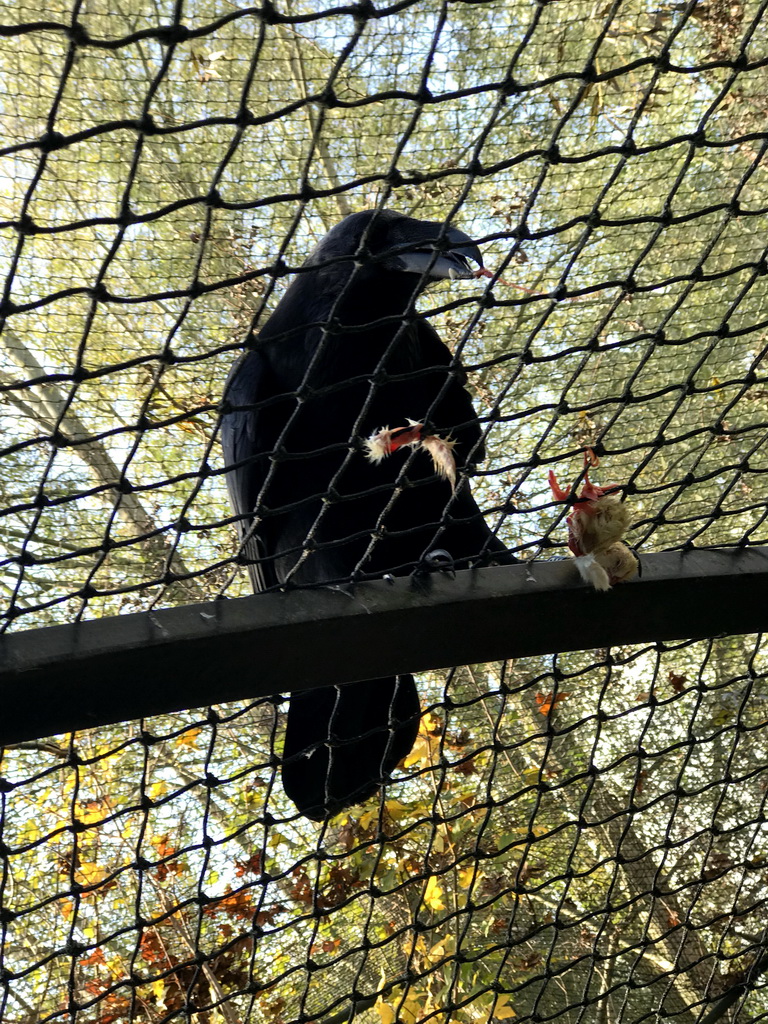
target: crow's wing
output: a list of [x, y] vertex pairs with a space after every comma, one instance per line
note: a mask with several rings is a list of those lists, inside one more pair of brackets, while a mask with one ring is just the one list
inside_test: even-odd
[[264, 557], [270, 553], [265, 551], [253, 515], [270, 467], [270, 454], [275, 440], [266, 436], [264, 411], [261, 404], [274, 394], [269, 366], [263, 354], [257, 350], [250, 350], [243, 354], [233, 367], [226, 385], [225, 398], [229, 408], [222, 420], [221, 441], [226, 466], [230, 468], [225, 477], [233, 510], [240, 518], [237, 524], [242, 553], [246, 560], [254, 592], [262, 591], [277, 583], [273, 563]]
[[[482, 431], [471, 397], [465, 386], [467, 381], [466, 373], [460, 361], [454, 359], [452, 354], [433, 327], [426, 320], [418, 320], [416, 326], [420, 366], [449, 367], [450, 380], [446, 383], [444, 378], [445, 370], [440, 375], [440, 395], [430, 412], [430, 420], [438, 430], [450, 430], [452, 437], [459, 442], [456, 452], [457, 462], [462, 465], [469, 461], [473, 464], [482, 463], [486, 457], [482, 438]], [[426, 409], [412, 415], [426, 415]]]
[[[470, 393], [466, 389], [467, 375], [460, 361], [456, 360], [430, 324], [423, 320], [416, 323], [421, 364], [425, 366], [450, 367], [450, 380], [440, 379], [440, 395], [433, 404], [429, 417], [436, 429], [449, 431], [456, 444], [454, 452], [458, 466], [471, 469], [486, 459], [482, 428], [477, 416]], [[443, 532], [441, 542], [459, 564], [516, 564], [518, 560], [488, 526], [469, 486], [465, 485], [455, 494], [451, 508], [452, 524]]]

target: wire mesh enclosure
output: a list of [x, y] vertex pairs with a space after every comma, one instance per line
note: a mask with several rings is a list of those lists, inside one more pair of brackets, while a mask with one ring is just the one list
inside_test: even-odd
[[[280, 0], [249, 8], [224, 0], [53, 0], [8, 7], [0, 27], [0, 252], [2, 629], [46, 641], [46, 628], [250, 594], [249, 570], [261, 589], [293, 592], [326, 582], [353, 596], [356, 582], [425, 568], [374, 561], [392, 532], [361, 523], [362, 552], [343, 574], [301, 575], [324, 548], [311, 531], [291, 549], [295, 570], [252, 541], [275, 512], [261, 477], [261, 505], [231, 508], [220, 437], [230, 415], [269, 409], [275, 395], [232, 399], [232, 363], [259, 340], [313, 250], [334, 268], [322, 241], [348, 215], [392, 211], [434, 226], [418, 285], [390, 325], [392, 339], [432, 327], [447, 346], [441, 389], [460, 387], [475, 411], [434, 428], [456, 476], [423, 486], [441, 488], [435, 537], [466, 500], [488, 549], [429, 567], [448, 589], [453, 570], [519, 559], [518, 574], [567, 554], [588, 457], [593, 485], [614, 485], [629, 518], [623, 541], [639, 556], [704, 548], [747, 550], [768, 545], [766, 477], [768, 276], [768, 31], [765, 2], [422, 0], [325, 6], [315, 0]], [[310, 1024], [535, 1021], [623, 1023], [768, 1018], [767, 662], [760, 634], [625, 645], [618, 628], [610, 646], [420, 673], [410, 746], [372, 798], [308, 820], [281, 787], [287, 698], [230, 702], [232, 666], [222, 657], [206, 708], [141, 719], [11, 744], [3, 750], [0, 901], [2, 1014], [11, 1024], [166, 1022]], [[345, 465], [362, 466], [370, 427], [399, 429], [431, 410], [415, 407], [345, 436], [336, 453]], [[604, 595], [575, 583], [558, 615], [610, 616], [623, 582]], [[149, 649], [136, 674], [137, 690], [180, 685]], [[346, 255], [362, 274], [392, 258], [364, 234]], [[396, 457], [434, 479], [428, 456], [408, 434], [409, 449], [368, 468], [383, 475]], [[380, 364], [359, 374], [371, 404], [401, 371]], [[434, 273], [439, 260], [473, 250], [489, 272]], [[298, 455], [275, 438], [262, 454], [277, 475]], [[314, 323], [324, 341], [351, 332], [335, 311]], [[387, 504], [406, 478], [382, 475], [379, 490]], [[329, 418], [343, 399], [343, 379], [325, 397]], [[474, 430], [471, 455], [460, 453], [466, 423]], [[291, 387], [295, 407], [316, 396]]]

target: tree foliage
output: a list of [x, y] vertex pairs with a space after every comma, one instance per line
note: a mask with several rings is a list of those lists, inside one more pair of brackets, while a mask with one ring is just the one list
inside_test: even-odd
[[[547, 469], [575, 483], [587, 445], [603, 452], [599, 482], [627, 485], [634, 542], [641, 552], [704, 544], [765, 543], [766, 325], [765, 15], [756, 1], [662, 5], [561, 0], [539, 4], [423, 0], [355, 9], [291, 0], [261, 10], [205, 0], [177, 7], [157, 0], [19, 5], [2, 47], [0, 249], [5, 269], [2, 345], [2, 584], [9, 626], [26, 628], [246, 592], [225, 497], [216, 431], [224, 380], [236, 352], [267, 315], [312, 244], [345, 213], [381, 204], [421, 217], [450, 218], [480, 241], [496, 281], [455, 283], [430, 291], [421, 305], [468, 368], [490, 455], [475, 483], [491, 519], [523, 558], [564, 552], [566, 513], [547, 489]], [[182, 1017], [273, 1022], [583, 1020], [640, 1022], [662, 1012], [688, 1021], [748, 968], [765, 937], [765, 652], [757, 638], [587, 652], [429, 674], [421, 682], [426, 711], [416, 746], [385, 795], [320, 828], [296, 818], [274, 782], [282, 715], [279, 700], [146, 721], [7, 750], [3, 764], [3, 992], [9, 1021], [156, 1022]], [[750, 1012], [766, 1012], [764, 992], [753, 993]]]

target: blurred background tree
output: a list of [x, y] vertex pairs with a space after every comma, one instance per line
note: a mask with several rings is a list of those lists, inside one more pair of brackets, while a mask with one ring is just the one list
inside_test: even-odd
[[[244, 593], [215, 430], [224, 380], [237, 351], [273, 308], [291, 270], [340, 216], [381, 204], [423, 218], [448, 218], [478, 239], [498, 281], [434, 287], [420, 305], [466, 365], [490, 456], [474, 484], [491, 519], [523, 559], [564, 551], [563, 506], [552, 503], [546, 470], [575, 482], [585, 445], [603, 446], [599, 482], [629, 484], [633, 542], [643, 552], [697, 545], [766, 544], [766, 170], [765, 9], [756, 2], [682, 4], [407, 0], [387, 7], [330, 8], [289, 0], [261, 11], [227, 2], [57, 1], [16, 5], [2, 45], [0, 248], [4, 277], [1, 386], [4, 621], [21, 629]], [[296, 819], [275, 782], [280, 700], [134, 723], [7, 750], [3, 764], [3, 988], [8, 1021], [263, 1021], [490, 1021], [512, 1019], [636, 1022], [664, 1013], [687, 1022], [744, 971], [766, 938], [766, 692], [764, 649], [758, 637], [576, 653], [422, 676], [425, 713], [418, 743], [384, 796], [321, 828]], [[750, 996], [750, 1013], [768, 1012], [764, 991]]]

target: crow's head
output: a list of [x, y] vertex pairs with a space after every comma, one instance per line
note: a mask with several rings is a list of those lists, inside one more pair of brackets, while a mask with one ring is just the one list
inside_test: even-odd
[[470, 260], [483, 267], [482, 255], [477, 245], [464, 233], [439, 221], [422, 221], [388, 210], [378, 210], [351, 214], [330, 230], [314, 250], [307, 263], [311, 265], [327, 261], [352, 259], [360, 263], [417, 276], [427, 283], [432, 280], [472, 278], [474, 273]]

